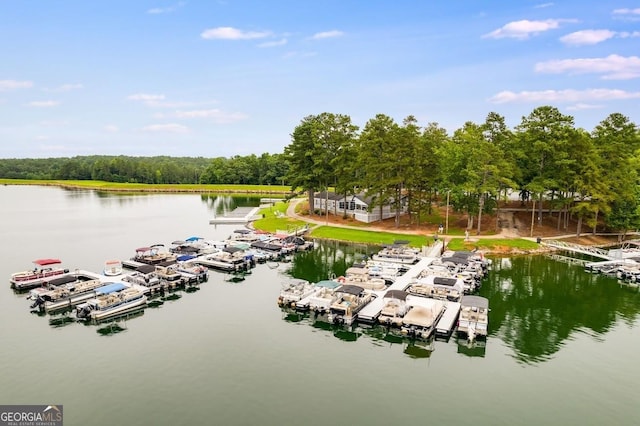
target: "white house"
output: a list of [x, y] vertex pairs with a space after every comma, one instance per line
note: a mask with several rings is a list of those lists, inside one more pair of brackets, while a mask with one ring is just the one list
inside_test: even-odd
[[[373, 205], [372, 197], [368, 196], [363, 193], [345, 196], [328, 191], [314, 193], [314, 210], [324, 212], [327, 205], [330, 214], [342, 215], [346, 214], [354, 219], [362, 222], [369, 223], [381, 220], [380, 216], [381, 212], [380, 206], [369, 207]], [[395, 217], [395, 209], [393, 205], [387, 204], [382, 207], [382, 220]], [[407, 213], [406, 197], [403, 197], [401, 204], [401, 214]]]

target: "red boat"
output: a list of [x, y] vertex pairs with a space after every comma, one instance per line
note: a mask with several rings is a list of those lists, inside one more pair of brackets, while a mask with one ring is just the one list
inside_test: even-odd
[[63, 274], [69, 273], [69, 270], [60, 267], [61, 261], [58, 259], [47, 258], [45, 259], [38, 259], [34, 261], [34, 268], [30, 270], [13, 273], [10, 279], [11, 287], [20, 290], [38, 287], [46, 283], [51, 278], [59, 276]]

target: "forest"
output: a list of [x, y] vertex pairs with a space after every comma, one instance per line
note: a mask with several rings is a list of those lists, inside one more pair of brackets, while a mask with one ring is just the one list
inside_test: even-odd
[[640, 169], [640, 133], [637, 125], [621, 114], [613, 113], [606, 117], [591, 131], [575, 127], [574, 119], [550, 105], [536, 108], [511, 130], [507, 125], [503, 116], [491, 111], [482, 123], [467, 122], [451, 134], [434, 122], [420, 126], [414, 116], [408, 116], [400, 124], [387, 115], [379, 114], [367, 121], [362, 129], [352, 123], [350, 116], [326, 112], [305, 117], [293, 130], [290, 141], [283, 153], [211, 158], [168, 157], [84, 156], [69, 158], [23, 159], [0, 159], [0, 178], [21, 179], [94, 180], [156, 184], [222, 184], [285, 185], [308, 193], [311, 206], [313, 193], [330, 188], [345, 197], [363, 192], [372, 197], [374, 207], [392, 203], [397, 213], [396, 222], [404, 206], [419, 221], [421, 216], [430, 213], [434, 203], [446, 199], [454, 209], [468, 213], [468, 228], [475, 228], [481, 233], [482, 214], [493, 212], [508, 191], [518, 191], [523, 201], [538, 211], [538, 220], [542, 220], [541, 206], [556, 218], [558, 229], [565, 229], [570, 218], [578, 222], [578, 234], [583, 226], [594, 228], [599, 223], [612, 230], [626, 231], [640, 228], [640, 195], [638, 178]]

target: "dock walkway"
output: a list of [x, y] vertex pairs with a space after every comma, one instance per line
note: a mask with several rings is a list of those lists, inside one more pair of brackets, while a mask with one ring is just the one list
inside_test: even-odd
[[261, 207], [238, 207], [231, 211], [226, 213], [222, 216], [216, 216], [208, 222], [211, 224], [245, 224], [249, 222], [260, 218], [257, 214]]
[[383, 299], [387, 291], [392, 290], [398, 290], [405, 291], [420, 273], [438, 257], [442, 253], [443, 247], [443, 241], [437, 241], [434, 245], [423, 248], [423, 256], [420, 261], [410, 267], [408, 271], [394, 281], [390, 286], [383, 290], [375, 291], [376, 297], [359, 312], [357, 319], [362, 322], [373, 323], [377, 320], [385, 303]]

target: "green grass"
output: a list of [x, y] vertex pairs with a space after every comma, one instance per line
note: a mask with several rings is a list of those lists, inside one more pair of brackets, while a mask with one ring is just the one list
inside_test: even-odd
[[253, 222], [253, 226], [258, 229], [273, 233], [279, 230], [283, 230], [289, 232], [295, 231], [305, 227], [307, 223], [303, 221], [286, 217], [286, 211], [289, 203], [281, 202], [277, 202], [274, 206], [261, 209], [258, 214], [264, 217]]
[[328, 226], [322, 226], [312, 229], [309, 237], [337, 240], [358, 243], [384, 245], [391, 244], [395, 241], [400, 240], [404, 240], [409, 241], [409, 245], [415, 247], [420, 247], [432, 243], [424, 236], [393, 233], [374, 231], [360, 230], [344, 228]]
[[464, 241], [464, 238], [454, 238], [448, 241], [447, 247], [452, 250], [471, 250], [475, 248], [489, 250], [496, 250], [502, 248], [525, 250], [531, 250], [539, 248], [539, 246], [536, 242], [524, 239], [479, 238], [479, 239], [472, 241]]
[[89, 180], [37, 180], [15, 179], [0, 179], [0, 184], [13, 185], [35, 185], [58, 186], [70, 188], [89, 189], [108, 191], [170, 192], [225, 193], [244, 193], [281, 194], [283, 195], [291, 193], [291, 187], [279, 185], [243, 185], [221, 184], [153, 184], [131, 183], [120, 183]]

